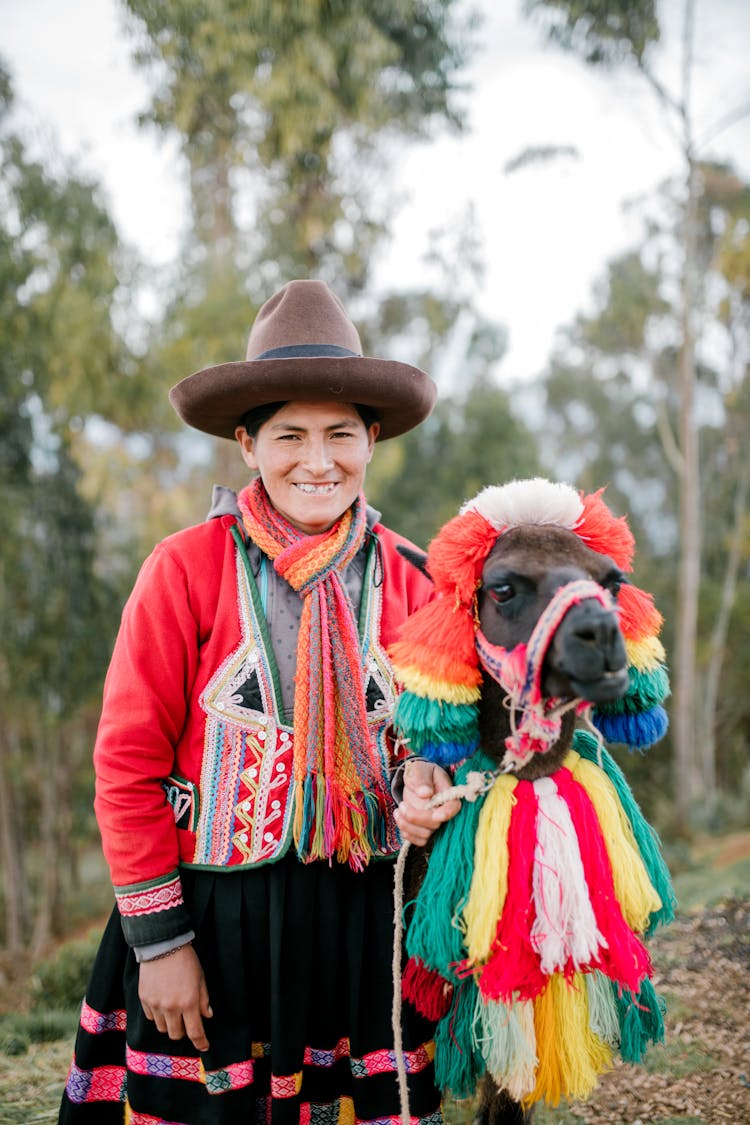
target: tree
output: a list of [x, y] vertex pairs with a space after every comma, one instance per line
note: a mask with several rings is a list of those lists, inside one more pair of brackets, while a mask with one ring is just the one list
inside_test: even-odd
[[[674, 245], [680, 236], [680, 202], [667, 185], [646, 223], [642, 244], [610, 262], [604, 279], [596, 286], [593, 313], [575, 318], [542, 383], [546, 399], [542, 427], [544, 460], [588, 489], [608, 483], [608, 497], [618, 511], [629, 511], [639, 545], [638, 567], [663, 607], [673, 597], [671, 560], [677, 553], [680, 529], [674, 517], [674, 468], [681, 458], [670, 420], [679, 408], [675, 342], [680, 338], [680, 306]], [[735, 658], [747, 649], [733, 627], [739, 570], [748, 556], [746, 521], [748, 454], [739, 434], [747, 425], [748, 321], [744, 297], [750, 232], [746, 218], [748, 186], [726, 165], [700, 166], [696, 252], [702, 284], [696, 296], [704, 334], [713, 341], [713, 364], [706, 359], [696, 365], [696, 393], [701, 403], [699, 431], [702, 481], [700, 520], [706, 530], [701, 555], [700, 636], [712, 639], [698, 646], [701, 692], [694, 714], [702, 751], [702, 819], [709, 819], [719, 777], [725, 790], [739, 784], [740, 772], [723, 748], [739, 740], [744, 718], [726, 704], [732, 695], [732, 672], [725, 658], [730, 630], [735, 636]], [[718, 746], [714, 729], [718, 721], [723, 735]], [[718, 347], [725, 332], [723, 356]]]
[[[265, 297], [289, 278], [315, 276], [328, 281], [360, 322], [378, 246], [385, 236], [393, 200], [387, 189], [388, 166], [402, 141], [425, 138], [436, 127], [462, 128], [458, 78], [469, 50], [472, 21], [456, 0], [360, 0], [289, 5], [281, 0], [248, 4], [241, 0], [221, 0], [211, 5], [184, 0], [123, 0], [137, 61], [154, 78], [154, 94], [141, 122], [178, 135], [189, 175], [192, 227], [178, 282], [164, 316], [149, 344], [148, 364], [178, 379], [200, 367], [242, 354], [250, 323]], [[231, 484], [237, 475], [229, 444], [214, 446], [217, 478]]]
[[345, 5], [329, 0], [316, 4], [225, 0], [209, 5], [188, 0], [124, 0], [131, 33], [136, 40], [135, 60], [156, 78], [154, 97], [142, 121], [178, 133], [189, 170], [194, 240], [220, 273], [229, 259], [240, 260], [241, 210], [253, 231], [244, 256], [261, 268], [266, 290], [291, 277], [314, 272], [341, 285], [363, 288], [373, 247], [383, 232], [382, 172], [386, 161], [380, 138], [423, 136], [435, 121], [460, 126], [456, 78], [464, 59], [469, 20], [459, 15], [456, 0], [355, 0]]
[[[72, 455], [72, 438], [92, 411], [113, 408], [117, 396], [113, 386], [124, 349], [111, 321], [117, 285], [118, 238], [93, 184], [69, 170], [57, 174], [31, 158], [7, 122], [13, 92], [8, 74], [0, 68], [0, 497], [5, 513], [5, 527], [0, 548], [0, 616], [4, 622], [0, 664], [0, 708], [4, 717], [0, 739], [0, 801], [5, 945], [17, 953], [31, 940], [38, 949], [61, 920], [61, 879], [75, 842], [70, 816], [70, 791], [80, 765], [73, 750], [99, 688], [116, 619], [112, 612], [112, 591], [96, 570], [95, 517], [79, 492], [80, 471]], [[42, 877], [33, 884], [28, 853], [32, 851]]]
[[681, 823], [686, 830], [691, 806], [702, 794], [703, 774], [696, 737], [696, 701], [698, 696], [697, 643], [702, 529], [701, 522], [701, 482], [696, 405], [699, 282], [698, 261], [698, 239], [701, 154], [694, 135], [692, 96], [695, 0], [684, 0], [681, 85], [678, 93], [673, 93], [660, 81], [654, 63], [654, 52], [662, 33], [654, 0], [622, 0], [602, 6], [585, 0], [526, 0], [526, 10], [543, 21], [549, 36], [561, 46], [580, 55], [589, 64], [609, 66], [621, 63], [634, 65], [655, 94], [667, 117], [677, 144], [682, 165], [682, 218], [680, 296], [680, 335], [676, 363], [678, 394], [678, 420], [674, 462], [679, 482], [679, 550], [674, 670], [675, 680], [673, 715], [676, 802]]

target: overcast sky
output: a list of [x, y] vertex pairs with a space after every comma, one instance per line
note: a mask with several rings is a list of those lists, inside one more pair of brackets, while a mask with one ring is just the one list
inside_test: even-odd
[[[474, 209], [487, 266], [485, 284], [477, 301], [484, 312], [507, 327], [510, 348], [499, 369], [500, 377], [522, 377], [542, 370], [558, 329], [589, 303], [593, 280], [602, 274], [607, 259], [636, 240], [640, 227], [621, 210], [624, 201], [654, 189], [664, 177], [679, 170], [679, 151], [665, 129], [662, 115], [642, 81], [630, 73], [597, 74], [543, 43], [540, 29], [520, 16], [520, 0], [479, 0], [485, 19], [480, 50], [466, 76], [472, 90], [465, 97], [470, 128], [462, 138], [443, 137], [409, 149], [399, 161], [393, 187], [403, 199], [390, 245], [376, 274], [383, 289], [422, 280], [429, 231]], [[49, 137], [103, 182], [120, 233], [157, 264], [175, 255], [186, 213], [175, 144], [138, 130], [133, 119], [149, 98], [146, 82], [130, 65], [117, 0], [0, 0], [1, 51], [10, 66], [20, 104], [20, 120], [43, 143]], [[744, 104], [750, 110], [750, 3], [745, 0], [696, 0], [696, 60], [694, 107], [697, 136], [711, 131], [715, 122]], [[677, 92], [680, 78], [679, 31], [683, 0], [659, 3], [668, 35], [659, 58], [659, 76]], [[706, 154], [731, 161], [750, 179], [750, 115], [717, 136]], [[508, 174], [504, 165], [527, 146], [571, 145], [579, 155]]]

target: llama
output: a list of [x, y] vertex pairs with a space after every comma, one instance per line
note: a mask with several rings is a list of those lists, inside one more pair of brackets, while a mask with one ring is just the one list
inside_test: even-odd
[[425, 561], [439, 596], [407, 621], [390, 655], [404, 688], [395, 717], [396, 728], [413, 753], [455, 770], [454, 781], [470, 793], [459, 814], [437, 833], [410, 911], [403, 996], [437, 1023], [435, 1065], [438, 1084], [462, 1098], [481, 1088], [478, 1120], [497, 1125], [528, 1121], [535, 1102], [587, 1097], [617, 1048], [627, 1061], [639, 1061], [648, 1042], [663, 1039], [662, 1007], [651, 982], [650, 958], [640, 938], [674, 917], [674, 897], [656, 836], [645, 820], [602, 738], [643, 749], [665, 734], [668, 680], [658, 633], [662, 620], [649, 597], [627, 581], [635, 546], [625, 520], [613, 517], [599, 493], [584, 497], [566, 485], [536, 479], [485, 489], [437, 534]]

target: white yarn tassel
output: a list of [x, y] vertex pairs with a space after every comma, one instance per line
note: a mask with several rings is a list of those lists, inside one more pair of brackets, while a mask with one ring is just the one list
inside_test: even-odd
[[510, 1005], [496, 1001], [484, 1001], [479, 995], [475, 1017], [477, 1032], [477, 1042], [485, 1061], [488, 1072], [499, 1086], [508, 1091], [515, 1100], [519, 1101], [534, 1090], [536, 1083], [536, 1069], [538, 1064], [532, 1001], [515, 1001]]
[[538, 802], [535, 848], [532, 879], [536, 917], [531, 933], [531, 941], [540, 958], [540, 967], [547, 976], [564, 969], [570, 959], [577, 970], [588, 965], [599, 949], [606, 948], [606, 940], [598, 929], [587, 885], [577, 836], [567, 804], [559, 795], [556, 784], [550, 776], [533, 782]]

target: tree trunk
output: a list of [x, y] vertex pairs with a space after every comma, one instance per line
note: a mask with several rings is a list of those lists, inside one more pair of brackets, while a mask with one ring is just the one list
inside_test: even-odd
[[10, 723], [0, 721], [0, 858], [2, 870], [5, 914], [5, 926], [4, 945], [8, 953], [16, 955], [23, 951], [27, 917], [22, 845], [17, 826], [12, 777], [12, 763]]
[[687, 163], [682, 290], [682, 342], [679, 365], [680, 421], [679, 427], [682, 467], [679, 483], [679, 517], [680, 549], [678, 576], [673, 723], [675, 755], [675, 788], [678, 825], [683, 832], [688, 832], [691, 806], [700, 793], [701, 781], [697, 758], [695, 732], [697, 676], [696, 667], [696, 649], [700, 568], [701, 535], [699, 446], [695, 412], [695, 348], [694, 321], [696, 286], [697, 228], [697, 172], [691, 135], [690, 86], [692, 62], [693, 0], [687, 0], [685, 8], [683, 90], [684, 151]]
[[52, 936], [59, 891], [59, 867], [57, 819], [59, 759], [59, 730], [50, 731], [47, 724], [41, 719], [34, 723], [32, 733], [39, 784], [40, 816], [39, 842], [41, 867], [32, 939], [32, 950], [34, 957], [41, 954]]
[[750, 460], [745, 460], [741, 468], [734, 501], [733, 522], [719, 608], [711, 638], [708, 664], [704, 678], [704, 722], [702, 768], [704, 790], [708, 801], [714, 801], [716, 792], [716, 723], [719, 688], [731, 615], [735, 600], [739, 573], [743, 552], [748, 493], [750, 489]]

